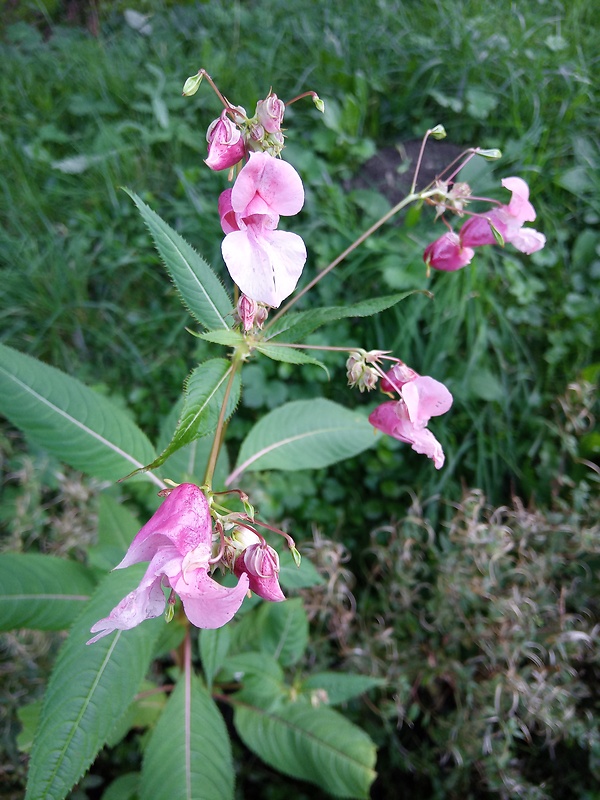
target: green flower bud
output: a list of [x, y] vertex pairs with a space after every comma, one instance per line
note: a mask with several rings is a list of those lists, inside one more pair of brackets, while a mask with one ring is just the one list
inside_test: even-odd
[[202, 80], [203, 76], [200, 72], [195, 75], [188, 78], [185, 83], [182, 91], [182, 95], [187, 97], [192, 96], [197, 92]]
[[447, 136], [444, 126], [438, 123], [432, 130], [431, 128], [430, 134], [434, 139], [439, 140], [443, 139]]

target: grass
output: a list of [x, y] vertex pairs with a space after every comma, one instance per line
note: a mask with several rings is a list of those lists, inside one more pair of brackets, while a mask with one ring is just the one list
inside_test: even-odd
[[[419, 138], [426, 128], [442, 121], [453, 144], [502, 148], [505, 158], [471, 173], [476, 192], [501, 197], [499, 179], [515, 173], [527, 178], [548, 247], [533, 257], [486, 247], [462, 273], [425, 277], [422, 248], [443, 231], [426, 208], [381, 231], [320, 285], [311, 303], [341, 303], [409, 288], [430, 288], [434, 301], [417, 294], [378, 318], [358, 325], [340, 322], [315, 335], [314, 341], [390, 349], [417, 369], [447, 382], [456, 397], [452, 413], [431, 426], [451, 457], [440, 473], [404, 446], [387, 439], [369, 453], [316, 475], [298, 472], [254, 477], [246, 488], [260, 496], [263, 517], [288, 518], [307, 536], [313, 525], [347, 547], [360, 580], [367, 581], [369, 529], [403, 517], [409, 492], [423, 501], [423, 526], [451, 519], [465, 487], [476, 487], [495, 505], [510, 503], [514, 493], [552, 511], [567, 489], [584, 485], [600, 449], [598, 433], [576, 420], [594, 419], [600, 358], [600, 152], [592, 134], [598, 129], [597, 74], [600, 32], [593, 0], [522, 2], [492, 5], [481, 0], [345, 3], [341, 13], [326, 3], [298, 0], [293, 13], [281, 2], [215, 3], [139, 3], [138, 10], [149, 15], [153, 35], [145, 36], [127, 24], [122, 11], [133, 4], [102, 4], [99, 36], [67, 23], [59, 6], [45, 3], [15, 13], [0, 42], [0, 286], [0, 340], [65, 370], [119, 399], [154, 437], [179, 393], [185, 374], [208, 352], [184, 331], [189, 319], [161, 269], [143, 225], [120, 185], [135, 190], [216, 265], [220, 265], [220, 231], [215, 200], [225, 181], [204, 167], [206, 125], [220, 112], [217, 100], [205, 86], [191, 101], [179, 96], [184, 79], [204, 65], [228, 98], [249, 108], [272, 86], [283, 99], [312, 88], [326, 101], [325, 120], [308, 101], [287, 111], [289, 157], [302, 174], [308, 195], [305, 209], [294, 225], [309, 247], [306, 282], [366, 228], [386, 199], [353, 189], [352, 177], [376, 149]], [[229, 429], [233, 443], [239, 442], [257, 415], [286, 400], [323, 394], [349, 405], [373, 400], [348, 394], [342, 361], [326, 356], [331, 382], [316, 370], [294, 371], [287, 365], [258, 360], [246, 369], [245, 404]], [[40, 507], [57, 491], [50, 477], [45, 491], [31, 477], [15, 480], [25, 447], [5, 425], [4, 506], [11, 509], [32, 485]], [[440, 745], [424, 735], [399, 744], [390, 733], [386, 757], [406, 765], [398, 754], [411, 747], [422, 776], [440, 756]], [[477, 759], [470, 774], [441, 770], [429, 796], [443, 796], [444, 780], [474, 787]], [[484, 764], [490, 793], [508, 796], [496, 769]], [[46, 519], [27, 506], [34, 537], [49, 536]], [[13, 517], [1, 515], [10, 541], [21, 535]], [[448, 545], [453, 559], [461, 552], [460, 535]], [[375, 613], [389, 613], [381, 600], [370, 598]], [[428, 553], [427, 570], [444, 557]]]

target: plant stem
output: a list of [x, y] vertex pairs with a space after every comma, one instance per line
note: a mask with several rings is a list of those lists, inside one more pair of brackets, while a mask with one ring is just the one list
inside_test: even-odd
[[411, 193], [391, 209], [361, 235], [347, 248], [287, 303], [278, 312], [266, 325], [264, 330], [266, 330], [278, 319], [285, 313], [305, 294], [311, 289], [326, 275], [338, 265], [352, 252], [392, 217], [410, 203], [422, 198], [422, 193]]
[[203, 485], [211, 487], [214, 473], [218, 456], [222, 442], [225, 424], [226, 411], [229, 398], [232, 389], [235, 376], [242, 362], [243, 356], [236, 351], [234, 354], [230, 368], [230, 373], [225, 392], [215, 432], [212, 446], [204, 477]]

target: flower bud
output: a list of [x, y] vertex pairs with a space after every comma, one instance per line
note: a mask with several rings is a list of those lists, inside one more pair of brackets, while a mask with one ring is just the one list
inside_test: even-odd
[[203, 75], [200, 71], [195, 75], [191, 76], [185, 81], [184, 86], [182, 91], [182, 95], [187, 97], [192, 96], [197, 92], [202, 80]]
[[270, 93], [266, 99], [258, 101], [256, 108], [256, 117], [260, 123], [268, 133], [275, 133], [280, 131], [281, 125], [285, 110], [285, 104], [274, 94]]
[[439, 124], [434, 127], [434, 128], [430, 130], [430, 134], [433, 138], [437, 140], [441, 140], [445, 138], [447, 134], [445, 129], [443, 125]]
[[205, 162], [209, 168], [216, 171], [229, 168], [239, 162], [244, 156], [246, 150], [244, 140], [240, 131], [234, 123], [227, 117], [227, 112], [223, 111], [220, 117], [212, 122], [207, 130], [208, 156]]
[[273, 548], [263, 543], [249, 545], [237, 558], [234, 565], [234, 573], [238, 576], [245, 574], [249, 577], [249, 589], [264, 599], [272, 601], [281, 601], [285, 599], [278, 580], [279, 568], [279, 556]]
[[460, 236], [453, 231], [449, 231], [432, 243], [428, 245], [424, 252], [423, 258], [428, 267], [444, 271], [455, 271], [469, 264], [474, 255], [474, 251], [469, 247], [463, 246]]
[[252, 329], [258, 308], [256, 301], [255, 301], [243, 294], [241, 294], [237, 304], [237, 313], [245, 333]]

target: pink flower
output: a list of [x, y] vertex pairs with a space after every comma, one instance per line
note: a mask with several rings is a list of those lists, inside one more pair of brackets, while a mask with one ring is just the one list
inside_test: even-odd
[[432, 243], [428, 245], [424, 252], [423, 258], [426, 264], [435, 269], [445, 271], [455, 271], [469, 264], [474, 255], [474, 250], [469, 247], [465, 247], [458, 234], [452, 231], [449, 231]]
[[216, 171], [228, 168], [236, 164], [245, 156], [246, 148], [242, 133], [227, 115], [226, 111], [223, 111], [219, 118], [213, 121], [207, 130], [208, 156], [205, 162], [209, 168]]
[[523, 227], [524, 223], [534, 221], [537, 215], [529, 199], [529, 187], [523, 179], [516, 177], [510, 177], [502, 180], [502, 186], [512, 192], [511, 200], [508, 205], [502, 205], [493, 209], [487, 215], [471, 217], [461, 228], [459, 234], [462, 245], [468, 247], [473, 247], [497, 243], [490, 224], [499, 232], [506, 243], [510, 243], [523, 253], [530, 254], [544, 248], [546, 240], [545, 236], [536, 230]]
[[377, 407], [369, 417], [370, 423], [376, 428], [393, 437], [411, 445], [412, 449], [433, 459], [436, 470], [443, 466], [445, 458], [441, 445], [426, 426], [432, 416], [438, 416], [449, 410], [453, 401], [452, 395], [442, 383], [428, 376], [421, 376], [402, 363], [398, 363], [390, 370], [382, 381], [381, 386], [384, 391], [393, 390], [399, 394], [400, 400], [386, 402]]
[[279, 570], [279, 556], [273, 548], [263, 542], [252, 544], [245, 548], [237, 558], [234, 565], [234, 573], [239, 576], [248, 575], [250, 590], [264, 599], [271, 601], [284, 601], [285, 597], [280, 587], [278, 578]]
[[161, 615], [165, 609], [166, 602], [162, 586], [169, 588], [181, 598], [187, 618], [199, 628], [218, 628], [229, 622], [241, 605], [249, 586], [249, 575], [241, 574], [237, 586], [228, 589], [215, 581], [209, 576], [212, 539], [212, 524], [207, 500], [199, 488], [192, 484], [181, 484], [171, 492], [150, 520], [141, 529], [132, 542], [124, 558], [115, 569], [121, 569], [143, 561], [151, 561], [138, 587], [131, 592], [110, 612], [109, 616], [97, 622], [90, 630], [97, 635], [86, 643], [91, 644], [115, 630], [129, 630], [144, 621]]
[[290, 164], [265, 153], [251, 153], [248, 162], [241, 171], [232, 189], [222, 193], [218, 204], [222, 227], [226, 235], [222, 245], [222, 253], [229, 273], [242, 292], [251, 299], [276, 308], [295, 288], [306, 261], [306, 250], [303, 240], [297, 234], [276, 230], [280, 215], [293, 215], [301, 210], [304, 200], [304, 193], [300, 176]]

